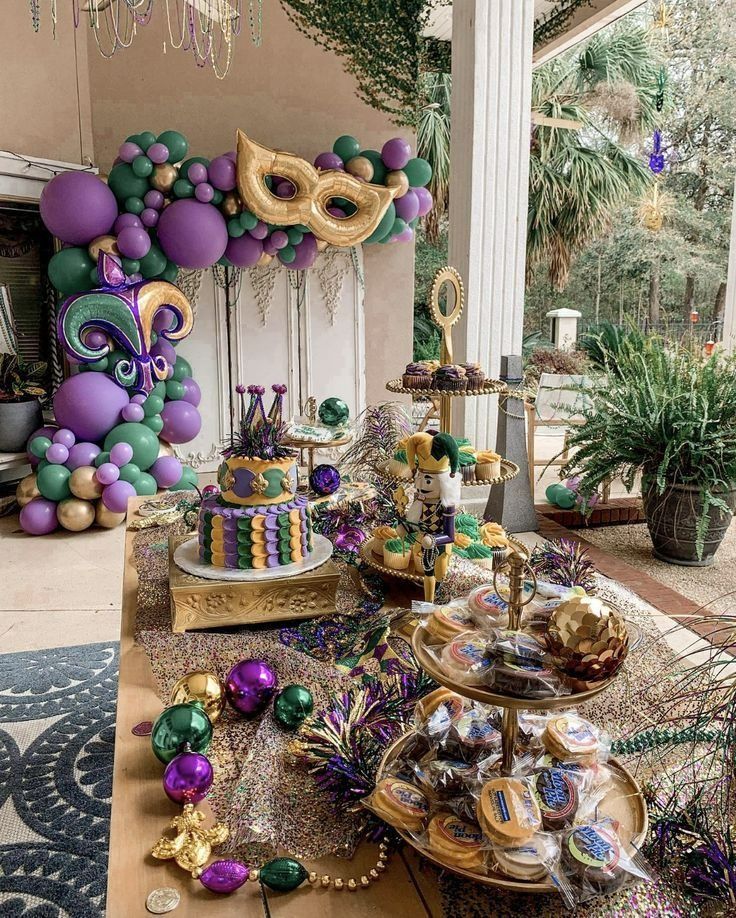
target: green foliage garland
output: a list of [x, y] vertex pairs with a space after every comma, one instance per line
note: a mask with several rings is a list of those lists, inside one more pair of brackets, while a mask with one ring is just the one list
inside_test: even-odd
[[570, 20], [578, 9], [584, 5], [591, 6], [593, 0], [560, 0], [557, 4], [550, 10], [535, 27], [534, 34], [534, 41], [535, 47], [551, 41], [564, 31]]

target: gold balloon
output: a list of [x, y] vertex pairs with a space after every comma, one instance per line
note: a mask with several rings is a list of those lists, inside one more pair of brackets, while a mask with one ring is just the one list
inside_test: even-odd
[[364, 180], [366, 182], [370, 182], [374, 176], [374, 167], [372, 162], [366, 157], [358, 155], [352, 158], [345, 163], [345, 171], [352, 175]]
[[316, 242], [317, 249], [320, 253], [325, 251], [329, 244], [325, 240], [317, 239]]
[[16, 500], [21, 508], [35, 498], [41, 496], [36, 484], [37, 477], [34, 472], [20, 481], [17, 486], [16, 493]]
[[154, 166], [153, 172], [149, 178], [149, 181], [153, 188], [161, 192], [165, 192], [170, 191], [178, 177], [178, 170], [171, 163], [162, 163]]
[[239, 195], [235, 192], [230, 191], [226, 193], [221, 204], [221, 210], [225, 215], [231, 217], [236, 216], [242, 211], [242, 203]]
[[175, 454], [173, 447], [167, 442], [163, 440], [159, 440], [159, 448], [157, 458], [161, 458], [163, 456], [174, 456]]
[[88, 246], [88, 252], [91, 258], [96, 262], [100, 251], [120, 257], [116, 236], [112, 235], [103, 235], [92, 240]]
[[69, 486], [72, 493], [75, 497], [86, 500], [93, 500], [100, 497], [104, 487], [95, 479], [96, 468], [92, 466], [80, 466], [72, 471], [69, 481]]
[[100, 499], [96, 502], [95, 509], [95, 524], [103, 528], [114, 528], [121, 524], [126, 518], [126, 513], [116, 513], [109, 510]]
[[[318, 170], [305, 160], [293, 154], [272, 150], [250, 140], [242, 131], [238, 131], [237, 180], [241, 198], [245, 206], [260, 219], [273, 224], [284, 225], [305, 224], [317, 238], [339, 246], [352, 246], [364, 241], [377, 227], [399, 189], [364, 183], [354, 176], [338, 170]], [[296, 187], [296, 194], [290, 199], [279, 198], [268, 189], [264, 178], [269, 175], [279, 175], [291, 181]], [[333, 197], [343, 197], [355, 205], [357, 211], [349, 217], [337, 218], [327, 212]]]
[[269, 265], [273, 260], [273, 256], [265, 252], [263, 252], [255, 266], [261, 267], [265, 267]]
[[385, 180], [386, 186], [396, 190], [396, 198], [401, 198], [406, 194], [410, 187], [408, 178], [402, 170], [396, 170], [387, 173]]
[[90, 527], [95, 519], [95, 509], [93, 504], [89, 501], [73, 497], [59, 501], [56, 510], [57, 518], [62, 527], [71, 531], [81, 531]]
[[174, 685], [171, 692], [170, 705], [197, 701], [201, 702], [207, 715], [213, 723], [219, 718], [225, 703], [225, 697], [223, 687], [218, 677], [213, 673], [206, 671], [193, 671], [180, 678]]

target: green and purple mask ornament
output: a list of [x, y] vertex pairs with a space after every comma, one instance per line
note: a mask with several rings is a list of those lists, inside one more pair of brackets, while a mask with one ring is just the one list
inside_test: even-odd
[[110, 339], [130, 357], [117, 361], [113, 372], [114, 378], [121, 386], [149, 394], [157, 381], [169, 379], [176, 356], [171, 342], [181, 340], [191, 332], [194, 316], [188, 300], [178, 287], [164, 280], [146, 280], [130, 283], [118, 261], [107, 253], [100, 252], [97, 266], [100, 288], [70, 296], [61, 304], [57, 322], [58, 338], [69, 357], [80, 363], [94, 363], [111, 353]]

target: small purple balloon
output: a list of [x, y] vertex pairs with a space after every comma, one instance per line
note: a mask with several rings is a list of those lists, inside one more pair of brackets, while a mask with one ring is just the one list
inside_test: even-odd
[[128, 500], [136, 495], [135, 488], [128, 481], [118, 480], [104, 488], [101, 498], [105, 507], [113, 513], [122, 513], [127, 512]]
[[163, 778], [163, 787], [166, 794], [172, 802], [181, 805], [198, 803], [204, 798], [211, 787], [214, 779], [214, 772], [211, 764], [205, 755], [191, 751], [185, 751], [178, 755], [169, 762], [165, 770]]
[[150, 350], [153, 357], [163, 356], [169, 364], [173, 365], [176, 360], [176, 351], [170, 341], [165, 338], [160, 337]]
[[43, 535], [54, 531], [59, 526], [56, 511], [57, 503], [41, 497], [37, 497], [32, 500], [20, 510], [19, 520], [21, 528], [27, 533], [33, 535]]
[[45, 458], [49, 463], [62, 465], [67, 461], [69, 454], [68, 448], [62, 443], [54, 443], [46, 450]]
[[157, 333], [171, 329], [175, 321], [176, 317], [175, 313], [167, 307], [165, 307], [158, 310], [154, 316], [153, 327]]
[[344, 163], [341, 157], [334, 152], [328, 151], [319, 154], [314, 161], [314, 166], [319, 169], [323, 170], [332, 169], [344, 170]]
[[327, 208], [327, 212], [333, 216], [340, 218], [344, 218], [347, 216], [345, 211], [341, 208], [333, 205]]
[[111, 462], [101, 464], [96, 472], [95, 476], [98, 482], [104, 486], [108, 486], [118, 481], [120, 474], [120, 470], [117, 465], [116, 465]]
[[195, 190], [195, 196], [198, 201], [205, 203], [209, 203], [214, 198], [214, 187], [208, 182], [203, 182], [196, 185]]
[[419, 187], [413, 188], [411, 190], [417, 198], [419, 203], [418, 216], [422, 217], [429, 213], [433, 206], [433, 198], [431, 193], [426, 187]]
[[150, 228], [156, 226], [159, 218], [159, 214], [157, 210], [148, 206], [142, 212], [140, 217], [142, 222], [145, 226]]
[[90, 466], [94, 464], [94, 461], [101, 451], [100, 447], [94, 443], [86, 442], [79, 442], [70, 448], [69, 455], [66, 465], [72, 471], [77, 468], [84, 466]]
[[411, 145], [403, 138], [397, 137], [389, 140], [383, 145], [381, 152], [381, 157], [383, 162], [389, 170], [399, 170], [404, 168], [411, 157]]
[[223, 155], [234, 163], [238, 162], [237, 161], [237, 155], [236, 151], [229, 151]]
[[146, 154], [153, 163], [160, 164], [167, 162], [169, 155], [169, 149], [164, 143], [156, 142], [150, 146], [146, 152]]
[[151, 239], [144, 227], [140, 227], [126, 227], [118, 234], [117, 241], [119, 251], [124, 257], [132, 259], [139, 259], [145, 257], [151, 249]]
[[249, 868], [240, 862], [230, 859], [222, 859], [214, 862], [204, 869], [199, 878], [203, 886], [213, 893], [230, 894], [244, 885], [250, 874]]
[[269, 232], [267, 224], [260, 220], [255, 227], [248, 231], [251, 236], [255, 239], [262, 240], [268, 236]]
[[123, 442], [119, 442], [114, 445], [110, 451], [110, 462], [116, 467], [121, 468], [133, 460], [133, 448], [129, 443]]
[[266, 661], [257, 659], [248, 659], [237, 662], [226, 678], [225, 689], [228, 702], [238, 711], [247, 716], [252, 716], [261, 712], [268, 704], [276, 693], [278, 683], [276, 674], [270, 665]]
[[142, 393], [137, 393], [129, 400], [134, 404], [143, 405], [147, 399], [147, 395]]
[[419, 200], [414, 192], [410, 188], [402, 197], [395, 199], [394, 203], [397, 217], [401, 217], [408, 224], [418, 216], [419, 208]]
[[197, 162], [190, 165], [187, 175], [189, 181], [195, 186], [203, 182], [206, 182], [208, 177], [207, 168], [204, 164]]
[[62, 428], [55, 433], [52, 438], [52, 443], [59, 443], [63, 445], [68, 449], [71, 449], [74, 445], [76, 441], [76, 437], [72, 431], [66, 428]]
[[158, 210], [163, 206], [164, 200], [164, 195], [159, 191], [155, 189], [150, 189], [144, 196], [143, 200], [147, 208], [152, 208]]
[[86, 334], [84, 339], [86, 346], [96, 350], [100, 349], [108, 343], [107, 335], [103, 332], [98, 330], [89, 330]]
[[118, 156], [122, 162], [132, 163], [136, 157], [143, 154], [142, 148], [135, 143], [130, 141], [125, 141], [120, 147], [118, 151]]
[[303, 270], [312, 266], [318, 255], [317, 242], [315, 237], [312, 233], [308, 233], [303, 236], [301, 241], [295, 245], [296, 258], [289, 264], [289, 268], [293, 270]]
[[275, 230], [269, 238], [275, 249], [280, 250], [289, 244], [289, 241], [287, 233], [281, 230]]
[[277, 254], [278, 250], [269, 237], [263, 241], [263, 252], [271, 256], [275, 256]]
[[406, 226], [402, 232], [396, 235], [393, 239], [393, 241], [400, 242], [411, 242], [414, 237], [414, 232], [411, 226]]
[[202, 421], [198, 408], [183, 399], [166, 402], [160, 416], [164, 423], [160, 436], [169, 443], [176, 444], [186, 443], [197, 436], [201, 428]]
[[234, 189], [236, 185], [236, 173], [235, 164], [227, 154], [214, 158], [211, 162], [208, 169], [209, 182], [216, 188], [224, 192], [226, 192]]
[[263, 242], [246, 233], [239, 237], [232, 237], [229, 241], [225, 253], [226, 257], [237, 267], [244, 268], [255, 266], [263, 253]]
[[132, 422], [139, 422], [143, 420], [144, 416], [144, 410], [141, 404], [133, 402], [123, 408], [122, 412], [122, 416], [125, 421]]
[[162, 488], [168, 488], [178, 483], [182, 476], [183, 471], [181, 462], [175, 456], [160, 456], [153, 464], [148, 471], [154, 478], [158, 486]]
[[296, 193], [296, 186], [289, 180], [282, 180], [275, 188], [275, 193], [279, 198], [290, 199], [294, 197]]
[[140, 219], [137, 215], [130, 213], [124, 213], [117, 217], [114, 223], [113, 229], [115, 234], [119, 234], [123, 229], [130, 227], [142, 227], [142, 223]]

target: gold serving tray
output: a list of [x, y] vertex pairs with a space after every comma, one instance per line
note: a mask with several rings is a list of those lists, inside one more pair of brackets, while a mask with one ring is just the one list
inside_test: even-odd
[[[612, 817], [619, 822], [619, 832], [624, 843], [632, 843], [638, 847], [645, 840], [648, 830], [648, 816], [646, 804], [639, 785], [629, 771], [615, 759], [608, 759], [608, 764], [614, 777], [613, 785], [598, 806], [601, 815]], [[527, 882], [507, 876], [500, 871], [483, 875], [457, 867], [445, 862], [434, 853], [418, 845], [414, 839], [401, 829], [395, 829], [405, 842], [415, 848], [420, 855], [441, 868], [478, 883], [512, 892], [547, 894], [557, 892], [551, 880]], [[385, 775], [393, 761], [398, 758], [406, 744], [413, 738], [411, 732], [401, 737], [386, 750], [378, 771], [377, 782]]]
[[[474, 479], [472, 482], [462, 481], [463, 487], [481, 487], [502, 484], [514, 479], [519, 473], [519, 466], [507, 459], [501, 459], [501, 475], [490, 479]], [[413, 478], [400, 478], [387, 473], [381, 472], [382, 477], [388, 482], [397, 485], [412, 485]]]
[[445, 397], [467, 397], [488, 395], [507, 391], [507, 385], [500, 380], [486, 378], [480, 387], [459, 391], [439, 389], [418, 389], [406, 387], [401, 378], [389, 380], [386, 384], [386, 390], [398, 394], [408, 394], [430, 398]]

